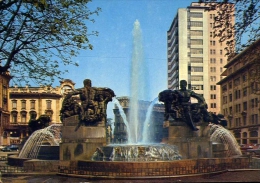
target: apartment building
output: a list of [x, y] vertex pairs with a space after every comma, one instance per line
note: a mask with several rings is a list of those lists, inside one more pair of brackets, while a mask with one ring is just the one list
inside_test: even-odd
[[67, 79], [60, 82], [60, 86], [54, 87], [50, 86], [28, 87], [30, 86], [20, 87], [14, 86], [9, 88], [9, 97], [8, 99], [10, 115], [10, 122], [8, 126], [4, 129], [8, 134], [6, 138], [9, 138], [10, 143], [20, 143], [21, 139], [27, 136], [29, 131], [28, 128], [28, 123], [32, 115], [36, 116], [36, 119], [43, 115], [48, 115], [51, 119], [51, 124], [56, 123], [61, 123], [60, 118], [60, 111], [64, 95], [65, 94], [73, 89], [75, 84], [71, 80]]
[[209, 111], [216, 113], [220, 113], [220, 86], [215, 84], [222, 79], [221, 73], [224, 71], [224, 67], [227, 62], [227, 56], [225, 56], [224, 49], [226, 46], [225, 42], [220, 43], [218, 37], [214, 37], [214, 18], [217, 14], [217, 9], [213, 11], [207, 11], [207, 6], [203, 3], [191, 3], [190, 7], [178, 9], [177, 14], [173, 20], [169, 30], [167, 32], [167, 51], [168, 59], [167, 57], [168, 71], [168, 89], [179, 89], [179, 80], [186, 80], [188, 83], [188, 88], [193, 90], [197, 93], [203, 95], [208, 105]]
[[[259, 106], [260, 91], [259, 78], [253, 79], [254, 75], [259, 75], [260, 59], [260, 38], [246, 49], [232, 59], [224, 66], [226, 69], [222, 75], [226, 77], [217, 83], [221, 88], [221, 101], [222, 113], [228, 121], [228, 129], [233, 132], [238, 142], [242, 144], [260, 144], [260, 132], [259, 134], [260, 126], [260, 104]], [[256, 61], [259, 64], [255, 64]]]

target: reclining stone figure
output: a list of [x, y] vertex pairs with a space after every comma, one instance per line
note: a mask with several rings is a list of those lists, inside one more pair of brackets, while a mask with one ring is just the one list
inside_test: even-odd
[[[180, 89], [178, 90], [165, 90], [159, 93], [159, 101], [164, 102], [165, 107], [165, 111], [164, 120], [166, 121], [171, 117], [174, 119], [178, 118], [178, 114], [180, 114], [182, 120], [189, 126], [191, 130], [196, 131], [199, 129], [193, 124], [201, 121], [215, 123], [218, 124], [225, 124], [226, 122], [223, 116], [224, 115], [216, 115], [207, 111], [208, 108], [204, 98], [200, 95], [191, 90], [187, 89], [186, 90], [187, 84], [186, 80], [181, 80], [180, 83]], [[191, 103], [191, 98], [194, 98], [198, 100], [198, 103]]]

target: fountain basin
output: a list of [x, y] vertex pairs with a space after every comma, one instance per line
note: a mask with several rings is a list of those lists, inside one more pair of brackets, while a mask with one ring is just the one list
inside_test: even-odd
[[93, 162], [94, 161], [129, 161], [133, 162], [148, 161], [167, 161], [180, 160], [183, 158], [182, 157], [179, 153], [177, 146], [164, 144], [136, 144], [132, 145], [128, 144], [111, 144], [113, 145], [101, 146], [103, 147], [98, 147], [92, 157]]

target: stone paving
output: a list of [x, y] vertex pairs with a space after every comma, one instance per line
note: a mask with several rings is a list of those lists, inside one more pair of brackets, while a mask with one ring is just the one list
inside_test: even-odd
[[260, 170], [247, 170], [243, 171], [231, 171], [224, 173], [218, 174], [218, 175], [199, 177], [185, 177], [157, 179], [153, 179], [131, 180], [115, 180], [117, 179], [111, 180], [92, 180], [81, 178], [61, 176], [52, 175], [50, 176], [46, 175], [46, 176], [37, 175], [23, 176], [13, 177], [15, 176], [9, 177], [2, 177], [2, 182], [5, 183], [60, 183], [113, 183], [161, 183], [184, 182], [260, 182]]

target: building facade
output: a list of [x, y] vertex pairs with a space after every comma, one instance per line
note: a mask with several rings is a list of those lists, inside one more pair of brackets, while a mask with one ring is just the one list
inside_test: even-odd
[[[131, 121], [129, 121], [130, 117], [129, 116], [129, 97], [118, 97], [117, 99], [119, 102], [121, 106], [123, 111], [120, 111], [119, 107], [116, 104], [113, 111], [114, 111], [115, 116], [114, 128], [113, 141], [115, 143], [127, 143], [128, 139], [127, 138], [127, 128], [125, 123], [128, 122], [130, 126], [131, 125]], [[150, 130], [146, 134], [152, 142], [160, 143], [165, 135], [163, 126], [164, 122], [164, 105], [162, 104], [154, 104], [152, 110], [149, 120], [149, 126], [151, 126]], [[145, 121], [146, 121], [149, 106], [151, 105], [151, 102], [147, 101], [139, 101], [139, 106], [138, 117], [140, 125], [139, 126], [139, 133], [142, 134]], [[126, 119], [122, 118], [125, 114]], [[123, 115], [120, 113], [124, 112], [124, 114]]]
[[[254, 43], [242, 52], [229, 61], [225, 66], [226, 70], [222, 75], [226, 77], [217, 83], [221, 86], [221, 92], [222, 96], [221, 99], [222, 113], [228, 121], [228, 129], [231, 130], [240, 144], [260, 144], [260, 132], [259, 134], [260, 126], [260, 108], [259, 101], [260, 97], [259, 72], [260, 64], [256, 64], [257, 62], [260, 63], [260, 39]], [[255, 79], [255, 73], [257, 77]]]
[[15, 86], [9, 88], [9, 99], [8, 99], [10, 115], [10, 123], [5, 129], [8, 135], [7, 136], [9, 139], [10, 144], [16, 144], [21, 142], [21, 140], [29, 135], [28, 123], [32, 116], [36, 116], [36, 118], [40, 117], [41, 115], [45, 115], [49, 116], [51, 120], [51, 124], [56, 123], [61, 123], [60, 118], [60, 112], [64, 95], [68, 92], [75, 89], [74, 88], [75, 83], [67, 79], [60, 82], [60, 86], [54, 87], [50, 86], [30, 87], [29, 86], [23, 87], [19, 87]]
[[167, 75], [168, 81], [168, 89], [179, 89], [179, 84], [180, 80], [186, 80], [188, 83], [188, 88], [196, 91], [196, 93], [203, 95], [208, 105], [209, 111], [216, 113], [220, 113], [220, 87], [216, 83], [224, 76], [220, 76], [224, 69], [224, 67], [227, 62], [227, 58], [224, 53], [225, 43], [220, 43], [219, 38], [214, 36], [214, 18], [217, 14], [217, 10], [211, 11], [207, 11], [208, 7], [201, 3], [193, 3], [188, 7], [179, 9], [167, 33], [167, 50], [168, 60], [167, 58], [168, 71]]
[[1, 133], [0, 139], [0, 143], [1, 145], [5, 145], [8, 144], [7, 135], [8, 135], [6, 131], [5, 130], [7, 127], [9, 123], [10, 119], [10, 114], [8, 106], [9, 105], [8, 100], [9, 97], [8, 96], [9, 82], [11, 78], [11, 77], [8, 72], [4, 73], [1, 73], [0, 76], [0, 135]]

